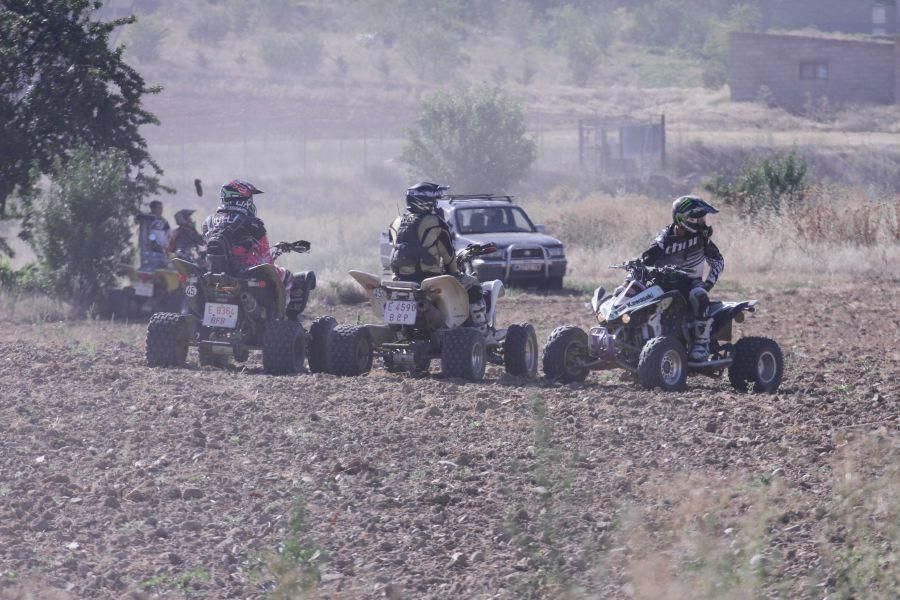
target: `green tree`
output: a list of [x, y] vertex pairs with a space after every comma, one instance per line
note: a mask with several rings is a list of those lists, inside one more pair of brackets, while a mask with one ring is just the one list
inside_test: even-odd
[[605, 53], [613, 38], [611, 30], [612, 14], [608, 12], [600, 14], [579, 10], [571, 6], [566, 6], [552, 12], [549, 34], [554, 43], [566, 57], [569, 69], [576, 84], [580, 86], [586, 85], [599, 60]]
[[717, 174], [704, 187], [708, 191], [727, 204], [738, 206], [744, 211], [751, 214], [764, 209], [779, 210], [785, 205], [796, 205], [805, 201], [808, 190], [808, 166], [806, 160], [795, 152], [775, 153], [768, 156], [746, 160], [742, 165], [739, 173], [733, 176]]
[[139, 128], [143, 125], [159, 123], [142, 105], [144, 95], [158, 92], [160, 88], [148, 87], [141, 76], [123, 60], [123, 47], [110, 49], [110, 33], [118, 27], [134, 22], [133, 17], [105, 23], [92, 20], [92, 11], [102, 4], [94, 0], [3, 0], [0, 10], [0, 170], [0, 218], [6, 217], [8, 200], [16, 189], [27, 190], [39, 175], [46, 173], [59, 161], [65, 162], [77, 146], [85, 145], [96, 150], [119, 149], [131, 169], [130, 182], [145, 193], [158, 191], [160, 169], [150, 156]]
[[525, 176], [536, 158], [535, 142], [526, 133], [526, 123], [521, 107], [497, 89], [474, 91], [440, 92], [426, 98], [414, 123], [408, 132], [408, 142], [403, 150], [401, 159], [410, 165], [413, 176], [450, 183], [457, 192], [503, 191]]
[[85, 146], [73, 151], [68, 161], [56, 160], [50, 174], [51, 182], [49, 189], [37, 195], [34, 204], [35, 214], [30, 242], [46, 275], [48, 287], [53, 293], [83, 309], [98, 301], [103, 289], [114, 284], [114, 269], [117, 264], [132, 260], [132, 218], [139, 210], [144, 193], [141, 187], [129, 177], [130, 160], [125, 151], [115, 149], [99, 154]]

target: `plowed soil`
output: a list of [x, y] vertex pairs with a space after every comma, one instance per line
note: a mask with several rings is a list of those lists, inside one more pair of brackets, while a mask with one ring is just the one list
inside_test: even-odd
[[[726, 379], [691, 378], [686, 393], [645, 392], [616, 372], [592, 373], [584, 384], [565, 385], [512, 378], [490, 366], [485, 383], [473, 384], [442, 379], [437, 364], [424, 379], [375, 371], [361, 379], [314, 375], [264, 376], [257, 356], [241, 368], [198, 368], [194, 349], [185, 370], [148, 369], [143, 358], [143, 325], [83, 321], [37, 324], [5, 321], [0, 334], [0, 591], [0, 596], [36, 589], [36, 597], [114, 598], [163, 597], [258, 598], [289, 581], [272, 573], [300, 564], [320, 580], [317, 594], [328, 597], [519, 597], [585, 593], [602, 597], [697, 597], [706, 593], [677, 586], [691, 581], [772, 596], [792, 596], [817, 585], [819, 598], [847, 583], [835, 555], [852, 532], [836, 515], [848, 449], [853, 448], [866, 482], [885, 477], [896, 490], [898, 395], [900, 391], [900, 304], [897, 292], [845, 289], [750, 290], [740, 295], [760, 299], [761, 309], [735, 330], [738, 335], [766, 335], [779, 341], [787, 358], [784, 384], [775, 397], [735, 393]], [[583, 295], [541, 296], [519, 293], [503, 299], [501, 321], [535, 323], [541, 343], [557, 324], [591, 325]], [[331, 312], [343, 323], [369, 318], [366, 307], [312, 307], [310, 317]], [[294, 561], [274, 558], [286, 541], [305, 555]], [[872, 526], [871, 543], [894, 549]], [[709, 565], [712, 559], [725, 562], [722, 580]], [[896, 578], [897, 562], [879, 568]], [[302, 507], [306, 520], [290, 519]]]

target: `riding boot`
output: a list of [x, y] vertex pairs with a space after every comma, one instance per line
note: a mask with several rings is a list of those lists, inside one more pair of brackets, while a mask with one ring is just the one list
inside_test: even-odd
[[693, 344], [689, 356], [691, 361], [696, 362], [700, 362], [708, 360], [709, 356], [709, 346], [712, 322], [712, 319], [698, 319], [693, 325]]
[[481, 331], [481, 333], [486, 335], [488, 331], [487, 314], [486, 304], [483, 299], [479, 299], [479, 300], [470, 304], [470, 316], [473, 326]]

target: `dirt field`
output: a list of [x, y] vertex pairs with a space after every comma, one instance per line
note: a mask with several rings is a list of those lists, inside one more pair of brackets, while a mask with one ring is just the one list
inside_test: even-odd
[[[279, 587], [284, 596], [319, 576], [318, 596], [347, 598], [588, 596], [597, 597], [891, 597], [897, 590], [898, 396], [900, 389], [900, 304], [895, 283], [890, 289], [808, 288], [741, 293], [761, 300], [761, 311], [738, 327], [744, 334], [768, 335], [780, 341], [786, 356], [786, 378], [778, 396], [738, 395], [723, 381], [693, 377], [685, 394], [645, 392], [615, 374], [593, 373], [585, 384], [567, 386], [510, 379], [492, 367], [484, 384], [470, 385], [432, 375], [421, 380], [377, 371], [358, 380], [316, 375], [280, 378], [263, 375], [257, 358], [240, 370], [198, 369], [193, 350], [186, 370], [150, 370], [143, 363], [143, 326], [91, 322], [3, 323], [0, 341], [0, 591], [0, 598], [32, 590], [40, 598], [261, 597]], [[522, 293], [503, 299], [501, 318], [507, 323], [532, 319], [543, 342], [553, 326], [570, 322], [590, 325], [583, 295], [538, 297]], [[344, 323], [368, 318], [366, 307], [341, 307], [333, 310]]]

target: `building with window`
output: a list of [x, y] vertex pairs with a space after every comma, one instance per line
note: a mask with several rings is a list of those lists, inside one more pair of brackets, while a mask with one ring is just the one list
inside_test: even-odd
[[761, 0], [760, 6], [763, 17], [763, 24], [766, 29], [796, 30], [806, 28], [813, 28], [826, 32], [836, 32], [887, 35], [900, 33], [900, 16], [898, 12], [896, 0]]
[[729, 79], [732, 101], [755, 101], [763, 98], [785, 108], [796, 109], [824, 98], [836, 104], [869, 103], [894, 104], [900, 100], [900, 48], [896, 40], [880, 39], [858, 39], [792, 34], [741, 33], [730, 34]]

